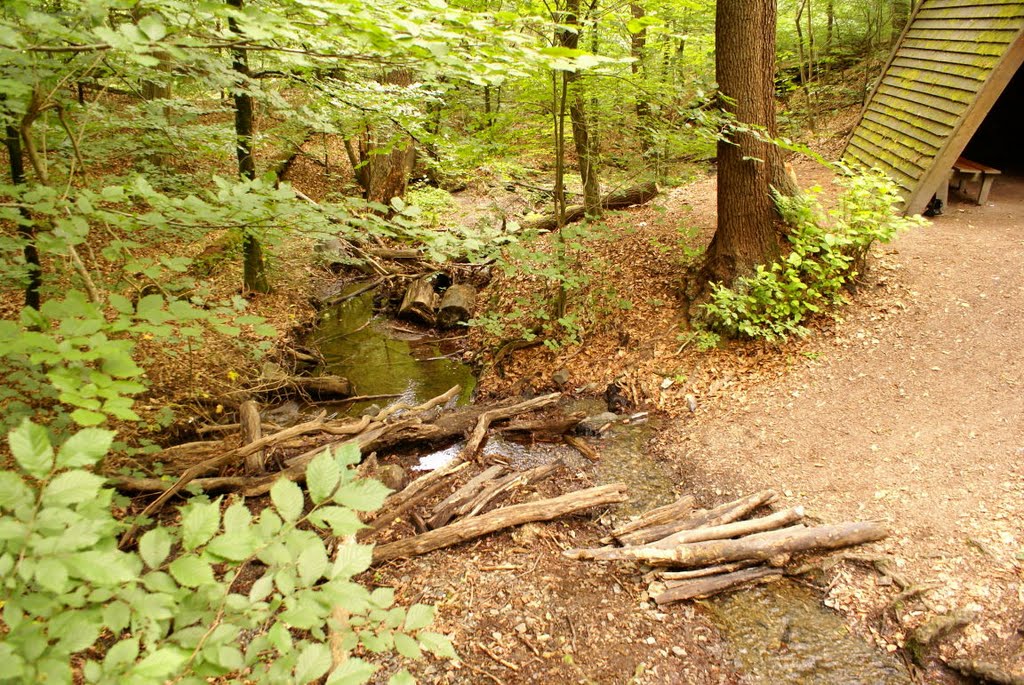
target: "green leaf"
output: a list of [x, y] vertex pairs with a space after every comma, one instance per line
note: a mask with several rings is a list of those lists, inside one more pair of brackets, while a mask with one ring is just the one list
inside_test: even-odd
[[171, 646], [165, 646], [150, 654], [139, 662], [132, 671], [133, 674], [146, 678], [155, 679], [162, 679], [177, 673], [191, 653], [187, 650]]
[[280, 516], [287, 522], [295, 522], [302, 513], [304, 502], [302, 490], [297, 484], [287, 479], [279, 479], [275, 483], [270, 492], [271, 499]]
[[263, 601], [268, 597], [273, 590], [273, 577], [271, 573], [267, 573], [256, 581], [252, 586], [248, 595], [250, 602], [254, 603]]
[[378, 667], [358, 658], [349, 658], [333, 671], [327, 680], [327, 685], [361, 685], [369, 681]]
[[438, 633], [424, 631], [419, 633], [418, 637], [420, 645], [439, 658], [444, 658], [453, 659], [457, 656], [450, 640], [445, 636]]
[[178, 583], [187, 587], [195, 588], [215, 582], [213, 571], [209, 563], [191, 555], [185, 555], [174, 560], [169, 567], [170, 573]]
[[231, 561], [242, 561], [250, 557], [257, 549], [259, 542], [250, 531], [242, 532], [226, 533], [216, 537], [207, 545], [206, 550], [212, 554]]
[[402, 633], [394, 633], [394, 640], [395, 650], [402, 656], [411, 659], [421, 659], [422, 653], [416, 640]]
[[153, 13], [146, 15], [139, 20], [137, 25], [143, 34], [153, 42], [159, 41], [166, 36], [167, 32], [166, 28], [158, 13]]
[[166, 529], [158, 527], [149, 531], [142, 535], [139, 541], [139, 553], [143, 560], [149, 568], [154, 569], [159, 568], [169, 555], [172, 544], [172, 537]]
[[33, 492], [17, 474], [7, 471], [0, 471], [0, 509], [5, 509], [9, 511], [31, 504], [34, 499]]
[[331, 574], [331, 578], [349, 578], [362, 572], [369, 568], [372, 562], [372, 556], [373, 546], [348, 543], [341, 543], [335, 553], [335, 560]]
[[307, 645], [299, 654], [294, 671], [295, 680], [299, 683], [307, 683], [318, 679], [326, 674], [332, 663], [331, 651], [325, 644], [313, 642]]
[[314, 504], [319, 504], [332, 494], [340, 481], [340, 466], [326, 450], [317, 455], [310, 463], [307, 468], [306, 475], [307, 488], [311, 499]]
[[415, 604], [409, 608], [405, 619], [404, 626], [407, 631], [414, 631], [422, 629], [428, 626], [433, 622], [435, 614], [435, 610], [433, 606], [421, 604]]
[[416, 685], [416, 679], [405, 669], [402, 670], [396, 673], [389, 678], [388, 685]]
[[66, 592], [69, 578], [67, 570], [63, 563], [53, 558], [43, 558], [37, 563], [34, 574], [37, 583], [45, 589], [58, 594]]
[[303, 584], [308, 586], [319, 580], [328, 566], [329, 562], [326, 552], [322, 543], [318, 538], [315, 543], [312, 543], [303, 549], [298, 558], [296, 563], [299, 576]]
[[108, 650], [103, 662], [105, 671], [115, 673], [123, 669], [123, 667], [134, 662], [137, 659], [139, 651], [139, 639], [135, 637], [122, 640]]
[[359, 463], [361, 459], [361, 452], [357, 443], [353, 441], [348, 441], [334, 448], [334, 456], [340, 467], [351, 466]]
[[101, 367], [103, 372], [117, 378], [129, 378], [137, 376], [143, 373], [143, 369], [136, 364], [130, 355], [120, 350], [103, 358]]
[[66, 468], [74, 468], [94, 465], [108, 453], [116, 433], [112, 431], [93, 428], [86, 428], [71, 436], [60, 448], [56, 457], [56, 462], [58, 466]]
[[193, 550], [209, 541], [217, 531], [220, 525], [220, 498], [212, 502], [194, 502], [189, 505], [182, 517], [181, 527], [182, 535], [182, 543], [186, 550]]
[[374, 511], [382, 506], [384, 500], [392, 491], [378, 481], [370, 479], [366, 479], [343, 484], [333, 496], [333, 501], [341, 505], [349, 507], [357, 511]]
[[332, 506], [327, 506], [316, 510], [310, 514], [309, 521], [319, 527], [329, 527], [335, 536], [346, 536], [354, 534], [365, 526], [354, 511], [346, 507]]
[[45, 488], [42, 495], [43, 504], [49, 506], [66, 506], [83, 502], [96, 498], [100, 490], [106, 482], [104, 477], [81, 470], [74, 470], [61, 473], [54, 478]]
[[54, 454], [47, 432], [45, 428], [33, 423], [26, 418], [19, 426], [8, 434], [8, 442], [12, 454], [21, 468], [31, 475], [37, 478], [42, 478], [51, 472], [54, 461]]
[[95, 411], [80, 408], [72, 412], [70, 416], [78, 425], [85, 427], [98, 425], [106, 420], [106, 415]]

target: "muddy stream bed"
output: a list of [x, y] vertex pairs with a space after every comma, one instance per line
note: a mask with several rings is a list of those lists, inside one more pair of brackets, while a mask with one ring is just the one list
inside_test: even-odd
[[[841, 617], [823, 605], [820, 593], [789, 580], [735, 592], [699, 603], [703, 613], [717, 629], [732, 665], [745, 683], [809, 685], [890, 685], [912, 682], [900, 660], [851, 633]], [[324, 371], [351, 379], [359, 395], [392, 395], [373, 402], [382, 407], [393, 402], [422, 402], [441, 394], [457, 384], [463, 388], [458, 403], [471, 403], [476, 382], [472, 369], [464, 363], [451, 338], [436, 338], [374, 314], [374, 293], [365, 292], [325, 312], [313, 340], [326, 360]], [[660, 417], [627, 424], [618, 423], [593, 443], [602, 458], [593, 465], [568, 446], [544, 443], [525, 445], [493, 436], [485, 446], [484, 454], [498, 454], [514, 468], [525, 469], [562, 458], [570, 466], [592, 470], [595, 484], [623, 482], [629, 486], [630, 499], [619, 512], [627, 517], [674, 500], [674, 482], [663, 464], [656, 460], [648, 443], [662, 425]], [[442, 466], [459, 452], [459, 444], [422, 456], [413, 470], [427, 470]], [[568, 400], [565, 411], [582, 411], [590, 415], [607, 411], [603, 401], [596, 399]], [[358, 415], [372, 403], [339, 404], [337, 410]]]

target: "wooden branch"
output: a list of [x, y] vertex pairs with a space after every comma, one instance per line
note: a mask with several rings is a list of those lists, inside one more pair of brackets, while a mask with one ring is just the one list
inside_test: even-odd
[[415, 556], [470, 540], [496, 531], [530, 522], [547, 521], [590, 508], [627, 501], [626, 486], [620, 483], [586, 489], [549, 499], [501, 508], [479, 516], [464, 519], [439, 529], [417, 536], [376, 547], [373, 553], [373, 563], [377, 564], [394, 559]]
[[[689, 568], [746, 560], [766, 561], [781, 554], [837, 549], [879, 540], [887, 536], [888, 532], [881, 524], [874, 522], [859, 522], [811, 528], [799, 525], [780, 530], [757, 534], [734, 540], [717, 540], [687, 544], [671, 549], [660, 549], [647, 547], [632, 547], [602, 550], [601, 560], [628, 560], [645, 563], [654, 566], [675, 566]], [[564, 554], [571, 558], [585, 558], [594, 550], [569, 550]]]
[[743, 518], [753, 511], [774, 499], [777, 495], [774, 491], [766, 490], [727, 503], [685, 519], [643, 529], [617, 537], [623, 545], [641, 545], [661, 539], [682, 530], [690, 530], [705, 526], [714, 526], [726, 524]]
[[[383, 528], [417, 504], [433, 495], [446, 485], [444, 480], [438, 480], [432, 486], [421, 491], [416, 496], [405, 501], [398, 506], [387, 510], [382, 514], [378, 514], [368, 526], [367, 528], [360, 532], [359, 539], [363, 540], [371, 534]], [[452, 475], [460, 469], [456, 469], [447, 475]], [[468, 462], [460, 466], [468, 466]]]
[[570, 431], [586, 417], [585, 412], [576, 412], [563, 416], [558, 416], [553, 418], [511, 421], [497, 430], [502, 433], [511, 432], [556, 435], [562, 435]]
[[[258, 406], [256, 401], [248, 400], [242, 403], [239, 408], [239, 413], [242, 443], [244, 445], [254, 442], [262, 437], [262, 429]], [[264, 450], [260, 450], [245, 457], [246, 472], [251, 475], [265, 473], [265, 459], [266, 455]]]
[[470, 480], [433, 508], [432, 515], [426, 522], [428, 527], [432, 529], [441, 527], [447, 524], [454, 515], [456, 509], [466, 502], [472, 500], [485, 486], [487, 482], [503, 475], [506, 469], [503, 465], [498, 464], [491, 466]]
[[486, 487], [477, 497], [457, 509], [456, 514], [460, 516], [475, 516], [486, 506], [500, 495], [518, 486], [527, 486], [544, 479], [560, 468], [562, 464], [560, 460], [536, 467], [527, 471], [510, 474]]
[[534, 398], [509, 406], [489, 410], [481, 414], [475, 426], [458, 458], [460, 461], [473, 459], [480, 448], [485, 439], [488, 428], [495, 421], [506, 419], [518, 414], [552, 405], [561, 398], [561, 393], [553, 393]]
[[660, 525], [691, 516], [695, 506], [696, 501], [694, 496], [689, 494], [681, 497], [674, 502], [644, 513], [634, 520], [615, 528], [612, 532], [612, 537], [619, 538], [627, 534], [643, 529]]
[[758, 562], [748, 561], [725, 564], [684, 571], [665, 571], [658, 573], [658, 577], [663, 580], [668, 588], [676, 587], [681, 583], [692, 579], [729, 573], [755, 565]]
[[783, 511], [768, 516], [717, 526], [704, 527], [693, 530], [684, 530], [648, 544], [647, 547], [653, 548], [670, 549], [683, 544], [713, 540], [729, 539], [778, 529], [798, 522], [803, 519], [805, 509], [801, 506]]
[[743, 585], [777, 579], [783, 576], [783, 571], [775, 568], [757, 567], [709, 577], [690, 580], [665, 591], [654, 598], [656, 603], [660, 605], [693, 599], [709, 597]]
[[[187, 469], [175, 483], [144, 509], [138, 518], [143, 519], [150, 517], [161, 509], [164, 504], [194, 479], [204, 474], [212, 472], [258, 451], [266, 447], [285, 440], [319, 430], [323, 426], [325, 413], [321, 412], [316, 418], [311, 421], [288, 428], [213, 458], [206, 460]], [[140, 528], [139, 524], [135, 523], [125, 532], [120, 541], [120, 545], [122, 549], [129, 545]]]
[[596, 450], [583, 439], [572, 435], [563, 435], [563, 441], [572, 447], [586, 458], [592, 462], [600, 461], [600, 457]]

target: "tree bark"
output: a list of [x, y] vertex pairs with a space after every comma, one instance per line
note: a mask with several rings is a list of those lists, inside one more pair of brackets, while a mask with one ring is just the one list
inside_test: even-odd
[[587, 509], [626, 501], [625, 485], [620, 483], [591, 488], [549, 499], [501, 508], [482, 515], [462, 520], [448, 526], [410, 538], [374, 547], [372, 563], [377, 564], [394, 559], [414, 556], [477, 538], [489, 533], [530, 522], [547, 521]]
[[775, 110], [774, 93], [776, 6], [775, 0], [719, 0], [716, 15], [716, 76], [722, 96], [721, 107], [734, 117], [738, 125], [758, 128], [762, 133], [735, 132], [730, 139], [718, 142], [718, 224], [698, 278], [699, 283], [716, 282], [730, 283], [739, 275], [751, 272], [756, 265], [770, 261], [780, 254], [780, 243], [774, 226], [776, 215], [770, 193], [773, 182], [788, 190], [780, 149], [763, 138], [775, 136]]
[[[250, 72], [248, 64], [247, 53], [244, 48], [238, 47], [231, 50], [233, 69], [238, 76], [233, 95], [235, 114], [236, 152], [239, 174], [244, 179], [252, 180], [256, 179], [256, 168], [252, 150], [254, 135], [252, 96], [247, 91]], [[245, 290], [254, 292], [265, 293], [270, 290], [266, 274], [265, 260], [260, 242], [248, 229], [243, 232], [243, 262], [244, 270], [243, 281]], [[238, 36], [242, 34], [236, 18], [232, 16], [229, 20], [229, 29]], [[238, 10], [242, 9], [244, 0], [227, 0], [228, 4]]]
[[780, 578], [783, 574], [782, 569], [759, 567], [687, 581], [669, 589], [654, 598], [656, 603], [660, 605], [686, 600], [710, 597], [740, 586], [756, 582], [763, 582], [769, 579]]
[[[40, 290], [42, 283], [42, 274], [41, 265], [35, 239], [35, 233], [31, 216], [26, 208], [22, 207], [20, 213], [22, 220], [19, 224], [17, 229], [19, 237], [24, 240], [23, 255], [28, 270], [28, 278], [25, 288], [25, 306], [38, 310], [40, 306]], [[26, 183], [26, 178], [21, 143], [20, 133], [14, 126], [8, 125], [5, 130], [5, 143], [8, 153], [12, 184], [21, 185]]]
[[[637, 131], [642, 155], [645, 159], [650, 156], [654, 147], [653, 134], [651, 123], [651, 109], [642, 90], [635, 88], [635, 111], [637, 119]], [[645, 74], [645, 62], [647, 31], [645, 26], [636, 32], [631, 34], [631, 56], [633, 60], [631, 64], [631, 72], [636, 80], [642, 79]], [[638, 2], [630, 3], [632, 18], [639, 20], [645, 18], [645, 10]]]
[[[359, 139], [359, 161], [361, 173], [357, 173], [357, 178], [363, 188], [366, 199], [370, 201], [388, 205], [393, 198], [403, 196], [406, 190], [410, 173], [415, 162], [415, 147], [406, 134], [397, 132], [397, 128], [390, 126], [369, 126], [365, 132]], [[395, 69], [386, 73], [379, 81], [384, 84], [405, 87], [412, 84], [412, 73], [407, 69]]]
[[[584, 202], [585, 214], [590, 217], [601, 217], [602, 210], [599, 178], [597, 168], [595, 139], [592, 137], [585, 105], [584, 93], [578, 72], [565, 71], [563, 75], [563, 87], [571, 92], [569, 111], [575, 149], [577, 154], [580, 175], [584, 188]], [[560, 21], [571, 28], [558, 30], [558, 41], [561, 46], [574, 50], [578, 48], [581, 28], [579, 20], [580, 0], [566, 0], [566, 8]]]

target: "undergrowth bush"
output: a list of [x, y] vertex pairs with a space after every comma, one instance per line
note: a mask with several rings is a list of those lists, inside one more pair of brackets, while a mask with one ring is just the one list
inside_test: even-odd
[[790, 197], [776, 194], [775, 200], [781, 215], [791, 229], [787, 236], [792, 248], [787, 256], [769, 265], [759, 265], [753, 275], [739, 277], [732, 285], [714, 284], [711, 301], [704, 305], [706, 327], [731, 336], [777, 340], [808, 333], [803, 323], [809, 316], [846, 302], [843, 290], [864, 268], [868, 252], [875, 243], [888, 243], [901, 231], [924, 223], [920, 217], [902, 217], [895, 208], [901, 199], [895, 185], [879, 171], [855, 173], [843, 168], [836, 182], [843, 188], [835, 209], [825, 210], [817, 199], [821, 188], [812, 188], [808, 193]]
[[[369, 567], [373, 548], [345, 540], [362, 527], [356, 512], [378, 509], [389, 490], [375, 480], [358, 480], [352, 467], [359, 459], [359, 449], [351, 445], [315, 457], [306, 470], [309, 505], [299, 485], [282, 478], [270, 490], [271, 505], [254, 516], [242, 498], [229, 503], [196, 495], [181, 510], [176, 524], [155, 526], [139, 538], [136, 551], [120, 551], [117, 540], [127, 525], [113, 515], [114, 493], [91, 468], [107, 454], [115, 433], [97, 428], [82, 429], [54, 450], [46, 429], [27, 420], [7, 436], [18, 471], [0, 470], [0, 570], [4, 633], [0, 648], [0, 682], [72, 682], [74, 663], [85, 683], [152, 684], [170, 682], [200, 685], [208, 678], [232, 674], [251, 683], [313, 682], [330, 673], [327, 683], [364, 683], [377, 667], [353, 655], [334, 668], [331, 648], [374, 653], [393, 651], [406, 658], [418, 658], [424, 649], [442, 657], [455, 657], [448, 639], [425, 629], [433, 621], [433, 608], [419, 603], [407, 609], [395, 605], [391, 588], [366, 589], [351, 578]], [[339, 539], [332, 561], [319, 531], [328, 531]], [[410, 683], [413, 678], [404, 670], [392, 677], [391, 683]], [[331, 616], [341, 606], [349, 617], [342, 625]]]

